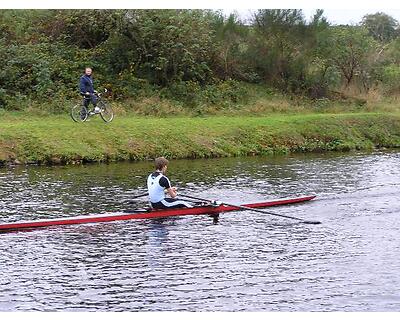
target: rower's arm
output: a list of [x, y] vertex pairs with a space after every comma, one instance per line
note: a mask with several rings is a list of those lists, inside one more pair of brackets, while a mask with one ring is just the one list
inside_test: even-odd
[[167, 189], [166, 188], [167, 193], [172, 197], [170, 198], [175, 198], [177, 195], [176, 189], [175, 187], [171, 187]]
[[160, 180], [160, 185], [165, 188], [165, 192], [169, 194], [171, 198], [175, 198], [177, 195], [176, 188], [172, 186], [168, 178], [164, 176]]

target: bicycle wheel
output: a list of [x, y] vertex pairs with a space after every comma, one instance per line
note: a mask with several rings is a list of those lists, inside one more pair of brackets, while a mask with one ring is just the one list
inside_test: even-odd
[[108, 123], [112, 121], [114, 117], [114, 114], [112, 108], [108, 104], [101, 101], [98, 105], [98, 106], [100, 109], [100, 115], [104, 122]]
[[73, 121], [78, 122], [82, 122], [86, 121], [89, 115], [87, 108], [81, 104], [76, 104], [78, 105], [73, 106], [70, 114]]

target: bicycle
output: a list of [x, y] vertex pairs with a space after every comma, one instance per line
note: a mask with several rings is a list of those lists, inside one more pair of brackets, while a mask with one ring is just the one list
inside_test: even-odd
[[[73, 121], [78, 122], [85, 122], [88, 118], [97, 114], [101, 114], [100, 115], [104, 122], [108, 123], [112, 121], [114, 117], [114, 114], [111, 106], [102, 99], [102, 93], [95, 93], [98, 99], [96, 106], [100, 109], [97, 111], [94, 109], [89, 110], [88, 107], [85, 107], [85, 100], [90, 100], [90, 97], [84, 97], [83, 102], [72, 107], [70, 114]], [[104, 93], [108, 92], [105, 88]]]

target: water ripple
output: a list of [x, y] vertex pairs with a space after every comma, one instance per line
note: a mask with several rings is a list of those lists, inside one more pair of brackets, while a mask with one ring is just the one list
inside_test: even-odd
[[[400, 177], [399, 152], [376, 152], [351, 154], [305, 155], [287, 157], [202, 160], [198, 161], [172, 161], [170, 168], [171, 179], [188, 192], [201, 196], [239, 203], [300, 194], [318, 194], [320, 199], [307, 204], [269, 209], [284, 214], [323, 221], [323, 225], [311, 226], [252, 212], [233, 212], [222, 215], [219, 224], [213, 225], [210, 218], [198, 216], [144, 221], [127, 221], [99, 224], [57, 227], [31, 231], [0, 234], [0, 311], [297, 311], [398, 311], [400, 307], [399, 286], [400, 223], [397, 216], [400, 209], [400, 197], [397, 183]], [[151, 163], [122, 164], [69, 167], [19, 167], [0, 170], [0, 220], [7, 221], [118, 211], [132, 205], [130, 196], [143, 192], [146, 174], [151, 170]], [[139, 206], [145, 204], [144, 200], [136, 202]]]

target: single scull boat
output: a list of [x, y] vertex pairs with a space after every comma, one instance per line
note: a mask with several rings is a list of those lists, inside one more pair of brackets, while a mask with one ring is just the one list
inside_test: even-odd
[[[148, 211], [144, 209], [140, 210], [133, 210], [129, 213], [123, 212], [104, 214], [69, 217], [14, 222], [0, 224], [0, 232], [24, 229], [30, 229], [60, 225], [68, 225], [92, 223], [116, 221], [120, 220], [143, 219], [165, 218], [166, 217], [192, 215], [202, 215], [206, 214], [210, 215], [214, 215], [225, 212], [243, 210], [233, 206], [220, 205], [216, 206], [208, 205], [199, 207]], [[302, 197], [279, 199], [256, 203], [247, 204], [241, 205], [250, 208], [263, 208], [298, 203], [308, 201], [314, 199], [316, 196], [302, 196]]]

